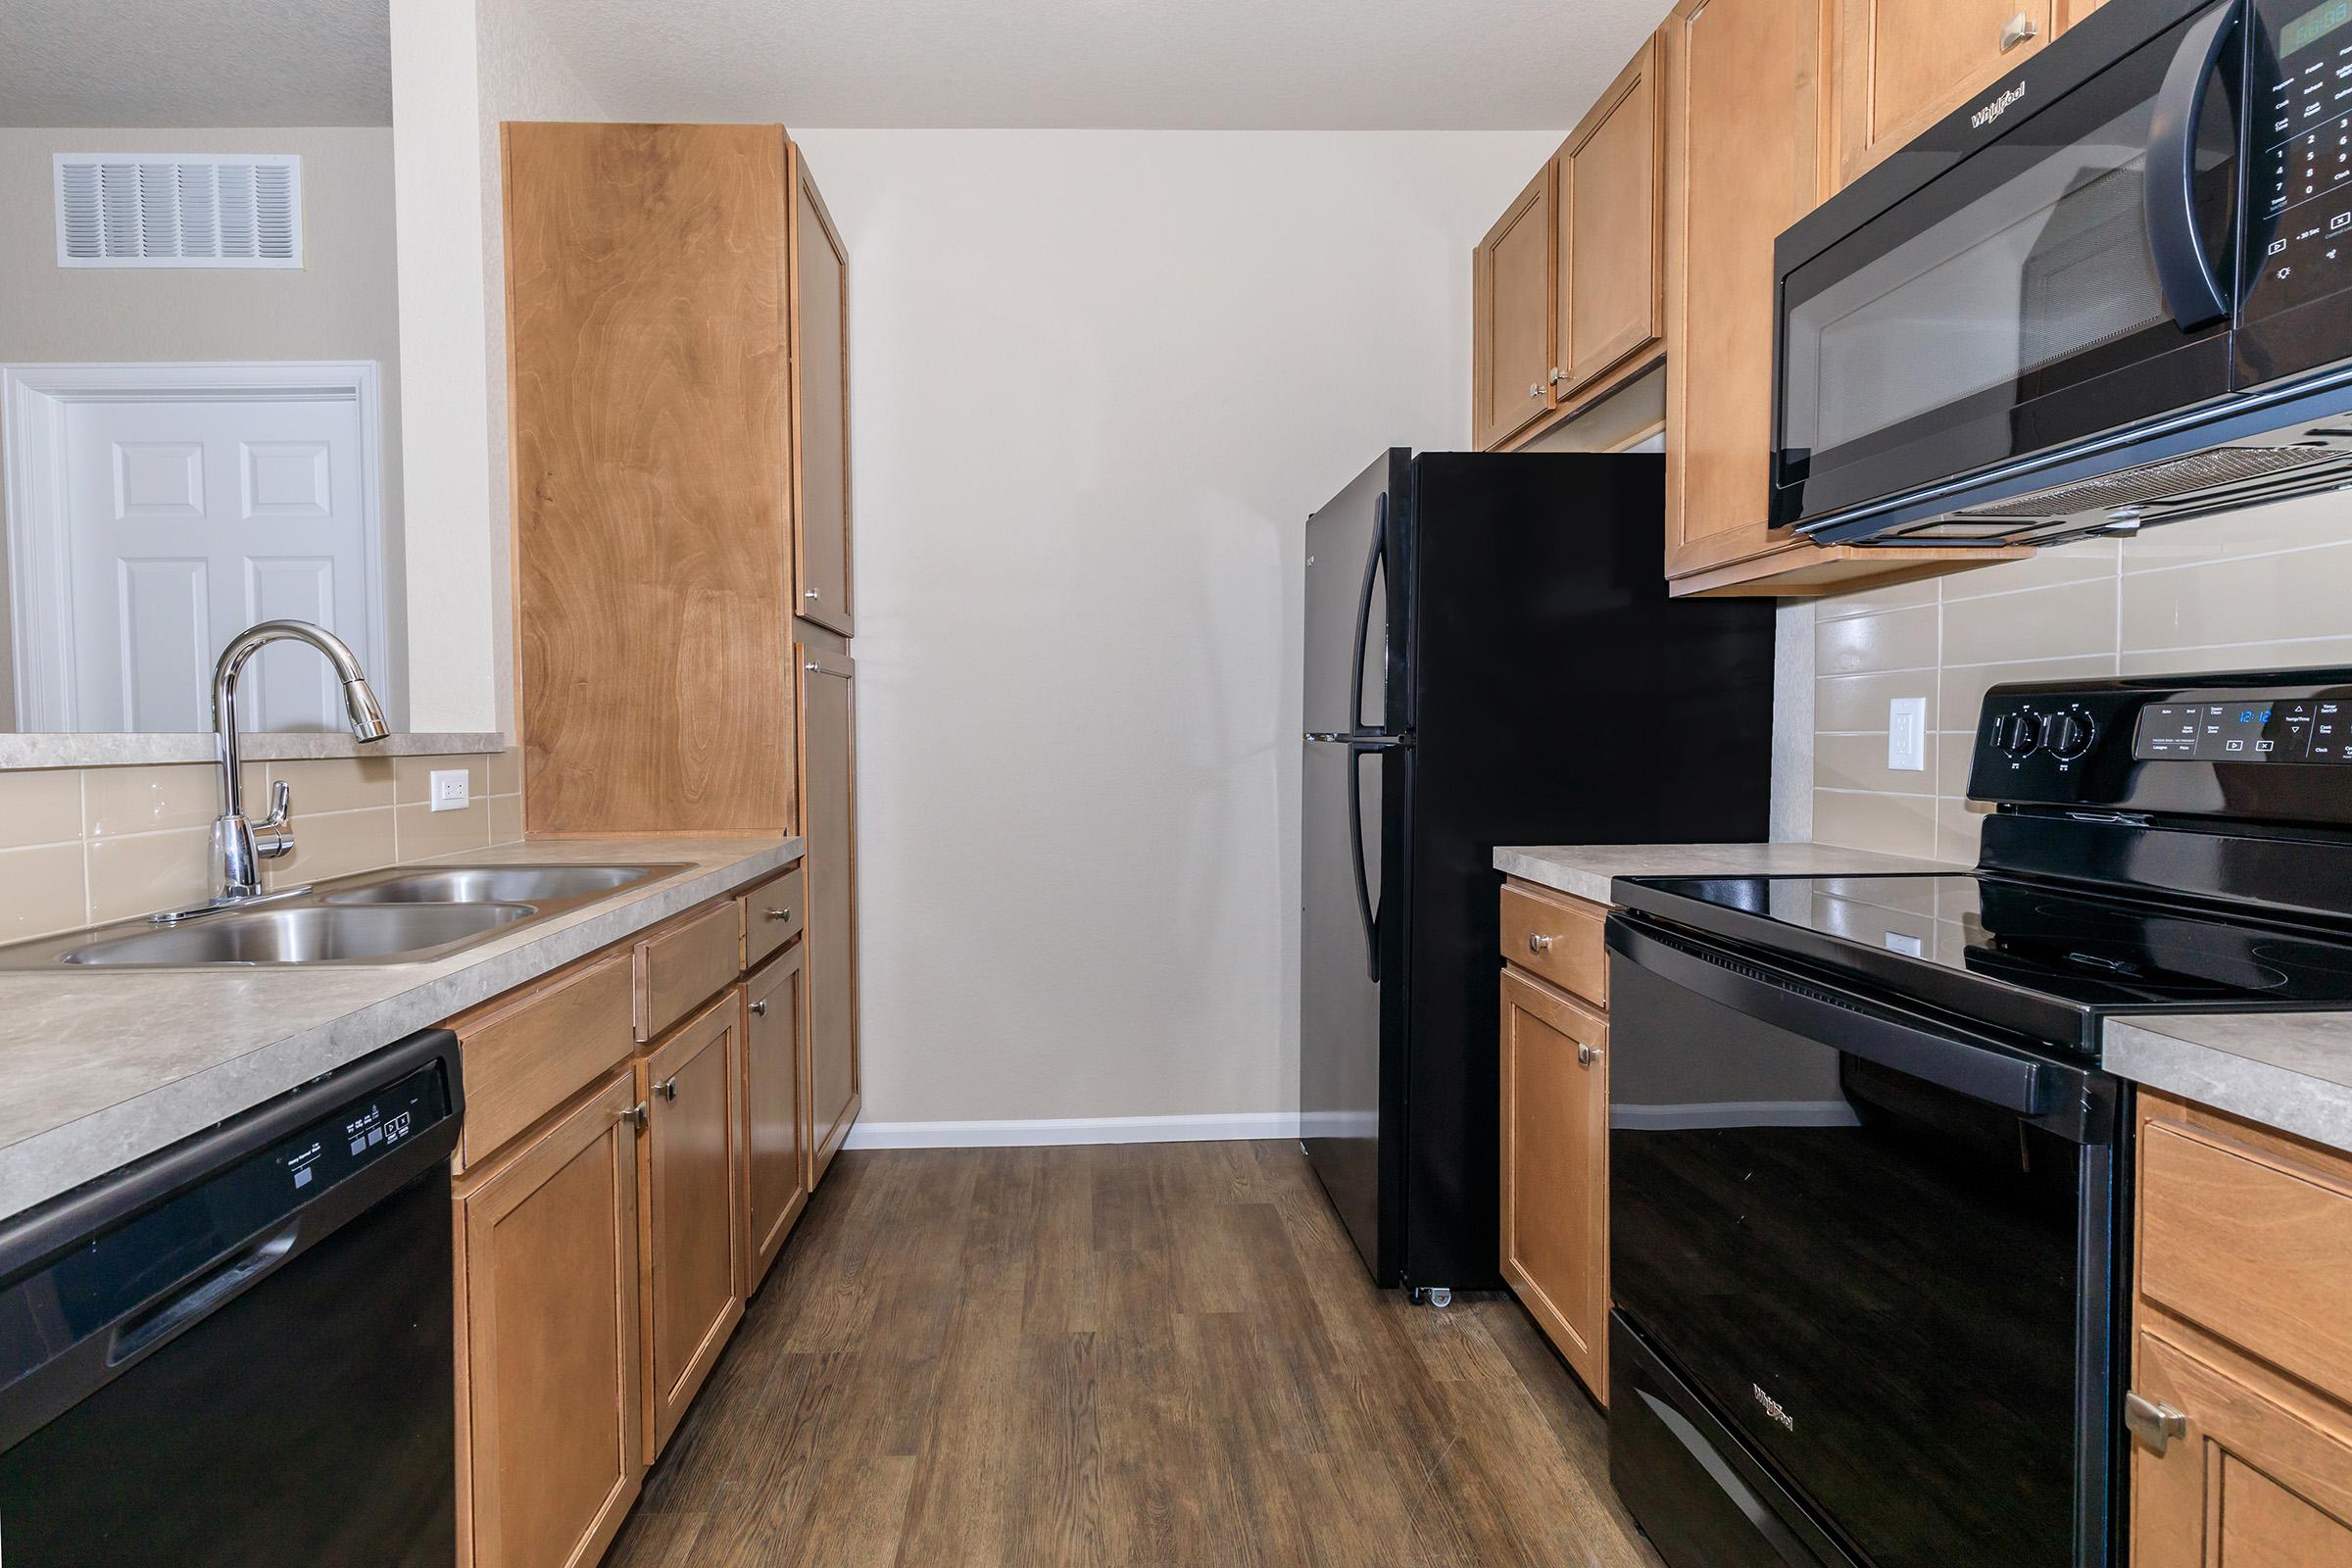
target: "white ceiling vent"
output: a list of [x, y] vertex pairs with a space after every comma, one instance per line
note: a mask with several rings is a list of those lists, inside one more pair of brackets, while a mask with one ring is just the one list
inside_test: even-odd
[[298, 268], [302, 267], [301, 160], [295, 155], [188, 155], [59, 154], [55, 160], [58, 265], [69, 268]]

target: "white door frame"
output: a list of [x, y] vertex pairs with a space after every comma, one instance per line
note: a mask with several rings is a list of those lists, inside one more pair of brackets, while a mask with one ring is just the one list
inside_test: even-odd
[[[76, 729], [77, 707], [72, 665], [74, 633], [63, 477], [67, 470], [67, 416], [70, 405], [86, 402], [234, 402], [347, 399], [357, 404], [361, 440], [361, 493], [369, 640], [377, 662], [386, 663], [389, 650], [381, 516], [381, 427], [377, 362], [279, 362], [20, 364], [0, 366], [0, 522], [7, 534], [17, 728], [31, 732], [67, 732]], [[374, 681], [390, 706], [396, 699], [397, 678]]]

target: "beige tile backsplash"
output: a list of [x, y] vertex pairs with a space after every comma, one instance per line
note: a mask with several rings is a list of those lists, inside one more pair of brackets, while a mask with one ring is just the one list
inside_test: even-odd
[[[2139, 540], [2070, 545], [2025, 561], [1817, 602], [1815, 630], [1814, 837], [1822, 842], [1964, 860], [1975, 858], [1983, 813], [1964, 799], [1973, 736], [1984, 692], [1999, 681], [2352, 663], [2352, 498], [2330, 495], [2152, 530]], [[1904, 696], [1926, 699], [1931, 736], [1924, 772], [1886, 768], [1888, 701]]]
[[[205, 764], [0, 772], [0, 942], [24, 939], [192, 902], [208, 892], [210, 825], [217, 811], [216, 771]], [[513, 752], [478, 756], [248, 762], [244, 775], [248, 808], [257, 817], [268, 809], [269, 790], [282, 779], [292, 790], [295, 854], [265, 864], [265, 877], [273, 887], [342, 875], [427, 856], [518, 841], [522, 838], [518, 765]], [[428, 772], [464, 766], [469, 771], [472, 803], [465, 809], [433, 813], [426, 805]]]

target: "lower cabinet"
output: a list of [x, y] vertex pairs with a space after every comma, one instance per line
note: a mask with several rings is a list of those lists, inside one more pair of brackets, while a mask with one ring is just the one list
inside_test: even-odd
[[640, 1095], [649, 1110], [638, 1152], [642, 1179], [641, 1258], [644, 1271], [647, 1461], [658, 1457], [743, 1313], [745, 1299], [738, 1158], [743, 1090], [743, 1001], [736, 987], [689, 1019], [637, 1063]]
[[459, 1371], [461, 1557], [474, 1568], [564, 1568], [598, 1561], [638, 1494], [647, 1459], [641, 1430], [640, 1238], [637, 1120], [643, 1115], [634, 1073], [624, 1070], [552, 1127], [465, 1180], [455, 1198], [460, 1311]]
[[1606, 1400], [1605, 1358], [1607, 1299], [1607, 1025], [1602, 1014], [1508, 966], [1500, 979], [1501, 1268], [1506, 1281], [1596, 1399]]
[[808, 1134], [808, 1186], [813, 1194], [856, 1119], [860, 1105], [857, 976], [855, 773], [855, 662], [844, 652], [805, 642], [796, 646], [802, 676], [798, 702], [808, 912], [806, 927]]
[[803, 1027], [806, 986], [805, 949], [798, 942], [753, 974], [744, 989], [744, 1114], [746, 1296], [758, 1290], [808, 1200], [805, 1161], [804, 1104], [807, 1067]]
[[2130, 1447], [2130, 1561], [2133, 1568], [2352, 1568], [2352, 1313], [2343, 1285], [2352, 1278], [2352, 1157], [2153, 1091], [2142, 1091], [2138, 1112], [2133, 1354], [2124, 1417]]

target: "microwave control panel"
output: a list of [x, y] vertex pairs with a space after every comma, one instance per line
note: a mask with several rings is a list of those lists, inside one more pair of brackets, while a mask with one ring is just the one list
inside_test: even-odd
[[2253, 154], [2247, 181], [2253, 270], [2244, 315], [2263, 318], [2352, 286], [2352, 0], [2256, 0], [2262, 34], [2254, 52], [2259, 65], [2248, 104]]

